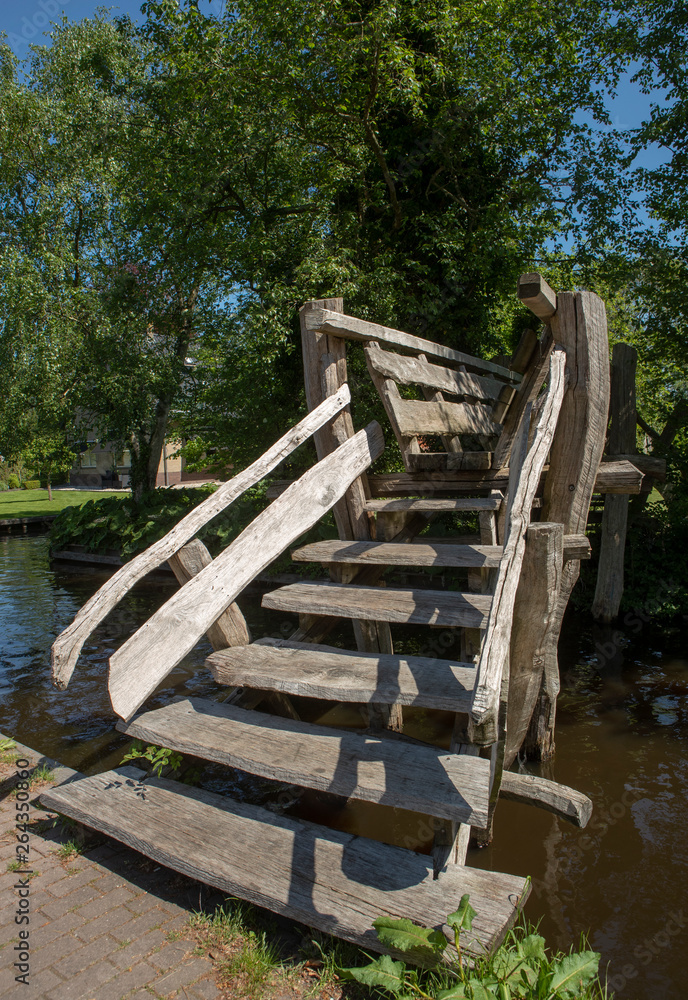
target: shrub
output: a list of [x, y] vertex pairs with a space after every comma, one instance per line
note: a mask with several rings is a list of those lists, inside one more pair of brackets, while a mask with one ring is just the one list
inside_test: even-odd
[[25, 480], [21, 485], [23, 489], [28, 490], [32, 490], [40, 488], [40, 480]]
[[20, 489], [20, 483], [19, 479], [17, 475], [13, 473], [9, 475], [8, 481], [8, 485], [9, 489]]
[[2, 480], [0, 480], [0, 492], [5, 491], [9, 489], [8, 483]]

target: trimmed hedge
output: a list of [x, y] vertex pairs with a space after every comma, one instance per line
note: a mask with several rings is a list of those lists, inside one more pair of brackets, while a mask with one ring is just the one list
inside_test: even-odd
[[25, 480], [21, 485], [22, 489], [29, 490], [39, 489], [41, 485], [40, 480]]

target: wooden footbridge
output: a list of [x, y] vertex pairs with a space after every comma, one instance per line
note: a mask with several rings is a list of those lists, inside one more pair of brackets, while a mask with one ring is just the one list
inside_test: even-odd
[[[465, 864], [470, 836], [488, 840], [499, 797], [533, 803], [584, 826], [591, 812], [591, 802], [576, 790], [508, 769], [526, 742], [544, 755], [552, 751], [558, 676], [556, 650], [562, 617], [582, 559], [590, 554], [584, 528], [592, 492], [638, 493], [643, 475], [626, 459], [602, 464], [609, 394], [609, 363], [604, 303], [590, 292], [556, 294], [536, 275], [526, 275], [518, 286], [521, 299], [545, 324], [540, 333], [527, 332], [512, 359], [492, 363], [411, 335], [345, 315], [341, 299], [307, 303], [301, 315], [308, 415], [250, 467], [231, 479], [144, 553], [127, 563], [92, 597], [53, 646], [54, 681], [66, 687], [85, 639], [137, 580], [168, 559], [182, 586], [110, 659], [108, 689], [119, 728], [132, 736], [265, 778], [432, 816], [436, 832], [432, 856], [341, 832], [126, 767], [79, 779], [42, 794], [46, 805], [126, 843], [170, 867], [259, 905], [373, 949], [380, 948], [371, 923], [379, 915], [405, 916], [438, 929], [465, 892], [478, 914], [467, 947], [492, 948], [501, 940], [528, 892], [524, 877], [473, 869]], [[236, 598], [259, 573], [333, 509], [340, 539], [303, 545], [292, 552], [293, 560], [322, 563], [330, 580], [290, 584], [265, 595], [263, 606], [300, 615], [298, 631], [288, 640], [251, 640]], [[195, 535], [211, 519], [313, 435], [319, 461], [296, 481], [272, 486], [273, 502], [214, 561]], [[386, 446], [378, 423], [354, 430], [345, 356], [349, 341], [362, 341], [371, 379], [380, 395], [406, 470], [392, 475], [367, 474]], [[207, 662], [217, 683], [236, 690], [225, 701], [184, 697], [153, 711], [140, 711], [146, 700], [205, 633], [216, 650]], [[359, 731], [302, 722], [290, 695], [364, 705], [366, 719]], [[404, 705], [455, 713], [453, 739], [448, 750], [403, 735]], [[382, 576], [389, 566], [418, 573], [443, 566], [466, 574], [462, 591], [421, 587], [384, 587]], [[391, 631], [398, 622], [428, 627], [429, 650], [446, 649], [460, 633], [460, 659], [395, 654]], [[447, 513], [465, 513], [479, 524], [478, 535], [438, 538], [420, 532]], [[352, 620], [357, 650], [328, 646], [328, 633], [343, 618]]]

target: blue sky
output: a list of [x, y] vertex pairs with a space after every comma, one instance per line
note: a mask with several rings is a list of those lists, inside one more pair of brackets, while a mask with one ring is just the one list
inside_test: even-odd
[[[59, 20], [63, 14], [71, 20], [78, 20], [92, 15], [99, 6], [108, 7], [114, 16], [127, 14], [137, 20], [140, 16], [141, 0], [119, 0], [114, 4], [101, 3], [96, 0], [18, 0], [0, 0], [0, 30], [7, 34], [9, 44], [19, 57], [27, 55], [29, 43], [42, 42], [48, 21]], [[614, 125], [622, 129], [639, 126], [648, 112], [651, 102], [647, 95], [642, 94], [637, 86], [627, 79], [621, 83], [617, 97], [608, 103]], [[665, 157], [659, 149], [647, 151], [637, 163], [647, 167], [653, 167], [664, 161]], [[223, 0], [205, 0], [201, 6], [220, 9]]]

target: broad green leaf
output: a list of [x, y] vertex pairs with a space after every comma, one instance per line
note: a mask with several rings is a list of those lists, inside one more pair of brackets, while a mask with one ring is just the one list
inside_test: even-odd
[[462, 930], [471, 931], [473, 919], [477, 916], [476, 912], [470, 905], [469, 898], [469, 894], [464, 894], [461, 899], [458, 909], [447, 916], [447, 921], [448, 925], [458, 930]]
[[343, 970], [347, 976], [370, 987], [383, 987], [398, 997], [405, 984], [405, 974], [406, 968], [405, 963], [393, 960], [389, 955], [383, 955], [366, 966], [350, 968]]
[[549, 984], [550, 991], [554, 994], [563, 989], [575, 995], [580, 995], [583, 987], [597, 974], [601, 957], [600, 953], [587, 951], [566, 956], [555, 963], [552, 979]]
[[532, 959], [537, 959], [541, 961], [546, 961], [545, 946], [545, 942], [544, 938], [536, 934], [531, 934], [524, 938], [519, 944], [520, 951], [525, 958]]
[[437, 996], [437, 1000], [466, 1000], [468, 995], [465, 991], [465, 987], [462, 983], [447, 990], [441, 991]]
[[403, 952], [418, 950], [439, 954], [446, 948], [448, 942], [444, 934], [440, 931], [429, 929], [416, 924], [406, 918], [396, 919], [385, 917], [379, 917], [372, 923], [381, 942], [387, 946]]
[[494, 1000], [494, 993], [488, 991], [483, 984], [478, 979], [471, 978], [469, 981], [469, 985], [472, 995], [472, 1000]]

